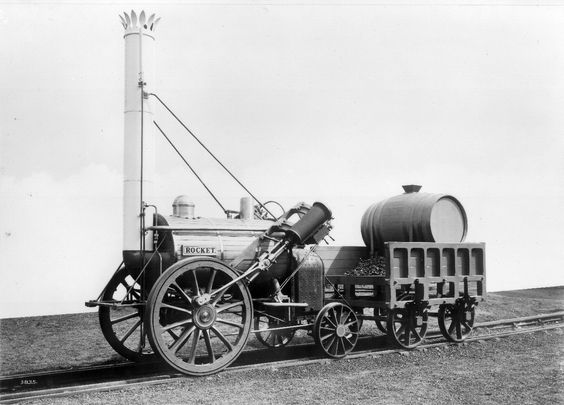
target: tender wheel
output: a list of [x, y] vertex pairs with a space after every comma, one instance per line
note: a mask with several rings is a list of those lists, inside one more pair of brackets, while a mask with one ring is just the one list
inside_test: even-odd
[[[286, 346], [291, 341], [296, 331], [292, 329], [290, 330], [269, 331], [267, 330], [255, 333], [257, 340], [267, 347], [274, 348], [278, 348]], [[255, 316], [254, 321], [254, 330], [279, 328], [284, 327], [289, 325], [286, 321], [270, 314], [263, 313]]]
[[[382, 332], [386, 334], [387, 332], [387, 325], [388, 309], [386, 308], [379, 307], [375, 307], [373, 313], [373, 314], [375, 318], [379, 317], [383, 319], [375, 319], [375, 323], [378, 329]], [[387, 320], [382, 320], [385, 319]]]
[[439, 327], [444, 337], [449, 341], [458, 343], [463, 341], [472, 333], [475, 315], [475, 308], [473, 304], [469, 302], [458, 302], [455, 304], [444, 304], [439, 307], [438, 316], [438, 321]]
[[389, 311], [387, 324], [388, 336], [399, 346], [407, 349], [411, 349], [421, 344], [427, 332], [428, 320], [428, 312], [426, 308], [418, 308], [418, 306], [411, 304], [407, 304], [405, 308], [395, 308]]
[[[390, 311], [386, 308], [378, 307], [374, 309], [373, 316], [382, 318], [380, 319], [375, 319], [375, 323], [378, 329], [382, 332], [386, 334], [388, 333], [387, 324], [387, 319]], [[414, 299], [414, 295], [410, 293], [403, 293], [398, 297], [398, 301], [409, 301]]]
[[245, 281], [241, 280], [225, 288], [237, 275], [233, 270], [219, 260], [209, 258], [192, 258], [173, 264], [157, 281], [148, 298], [145, 322], [149, 339], [155, 351], [164, 361], [177, 370], [187, 375], [200, 376], [215, 373], [226, 367], [236, 359], [246, 344], [252, 326], [253, 312], [251, 297]]
[[125, 304], [126, 306], [113, 307], [99, 306], [99, 320], [102, 332], [107, 341], [115, 351], [129, 360], [139, 362], [153, 357], [153, 352], [147, 340], [143, 321], [143, 307], [140, 303], [141, 297], [141, 287], [123, 266], [114, 275], [109, 282], [102, 297], [102, 301]]
[[360, 329], [357, 316], [354, 311], [346, 305], [335, 302], [325, 305], [318, 314], [315, 320], [313, 333], [315, 342], [324, 352], [327, 355], [334, 358], [341, 358], [345, 356], [353, 350], [357, 342]]

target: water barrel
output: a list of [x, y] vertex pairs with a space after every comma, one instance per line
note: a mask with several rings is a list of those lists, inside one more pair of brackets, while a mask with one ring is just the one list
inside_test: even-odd
[[413, 185], [403, 186], [405, 193], [385, 200], [370, 206], [363, 215], [361, 222], [361, 231], [364, 242], [371, 252], [383, 250], [384, 243], [393, 241], [402, 242], [447, 242], [458, 243], [463, 241], [467, 232], [467, 219], [465, 211], [461, 203], [453, 196], [442, 194], [419, 193], [421, 186]]

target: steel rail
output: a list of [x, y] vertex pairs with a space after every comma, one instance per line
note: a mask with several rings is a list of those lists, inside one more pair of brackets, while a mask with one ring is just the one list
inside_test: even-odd
[[[0, 404], [18, 403], [24, 400], [51, 398], [80, 393], [120, 389], [138, 385], [150, 385], [186, 379], [184, 375], [173, 372], [159, 361], [138, 364], [129, 362], [110, 365], [94, 366], [71, 370], [38, 372], [31, 374], [20, 374], [0, 377]], [[430, 348], [466, 344], [471, 342], [495, 339], [521, 334], [564, 328], [564, 311], [504, 320], [479, 323], [473, 329], [494, 331], [493, 333], [485, 334], [477, 332], [460, 344], [444, 341], [432, 342], [442, 336], [439, 331], [429, 331], [425, 338], [430, 340], [417, 347], [415, 351]], [[313, 364], [326, 364], [332, 360], [323, 356], [312, 356], [307, 354], [316, 346], [308, 342], [307, 344], [294, 345], [278, 350], [266, 349], [243, 352], [237, 362], [222, 372], [236, 372], [257, 369], [279, 368]], [[407, 351], [406, 349], [374, 347], [374, 339], [385, 340], [386, 336], [364, 336], [359, 344], [360, 348], [347, 355], [347, 359], [379, 356]], [[57, 376], [65, 374], [68, 378], [81, 373], [82, 377], [74, 385], [71, 381], [66, 386], [43, 389], [32, 389], [38, 379], [48, 379], [56, 383]], [[116, 372], [122, 371], [126, 376], [98, 383], [90, 381], [97, 372], [107, 376], [109, 370]], [[290, 359], [277, 360], [276, 357], [286, 357], [288, 353], [302, 351], [305, 355]], [[272, 355], [274, 359], [265, 362], [265, 353]], [[512, 328], [506, 331], [499, 331], [502, 327]], [[370, 341], [372, 347], [362, 348]]]

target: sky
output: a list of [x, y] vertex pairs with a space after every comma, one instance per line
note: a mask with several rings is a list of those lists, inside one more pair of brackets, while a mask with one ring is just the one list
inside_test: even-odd
[[[564, 113], [564, 3], [443, 1], [379, 2], [250, 1], [240, 2], [80, 2], [76, 1], [22, 2], [0, 1], [0, 91], [0, 318], [88, 311], [83, 301], [95, 299], [121, 261], [122, 225], [123, 95], [124, 40], [118, 14], [132, 10], [155, 13], [162, 18], [156, 31], [157, 77], [154, 90], [261, 200], [277, 200], [287, 208], [300, 201], [323, 201], [334, 211], [334, 245], [362, 245], [360, 219], [370, 204], [401, 193], [401, 184], [421, 184], [425, 192], [452, 194], [461, 201], [469, 218], [468, 242], [486, 242], [488, 289], [492, 291], [564, 285]], [[162, 139], [157, 140], [157, 204], [161, 213], [170, 214], [174, 197], [185, 193], [195, 202], [197, 216], [220, 217], [223, 213]], [[155, 107], [155, 118], [227, 207], [236, 210], [244, 192], [194, 143], [162, 108]]]

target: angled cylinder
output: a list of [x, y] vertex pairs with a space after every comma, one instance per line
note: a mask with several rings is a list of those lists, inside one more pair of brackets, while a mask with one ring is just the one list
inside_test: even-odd
[[331, 211], [323, 204], [319, 202], [315, 202], [308, 212], [288, 230], [286, 232], [294, 241], [297, 244], [303, 244], [312, 243], [309, 240], [320, 228], [325, 222], [330, 220], [332, 216]]

